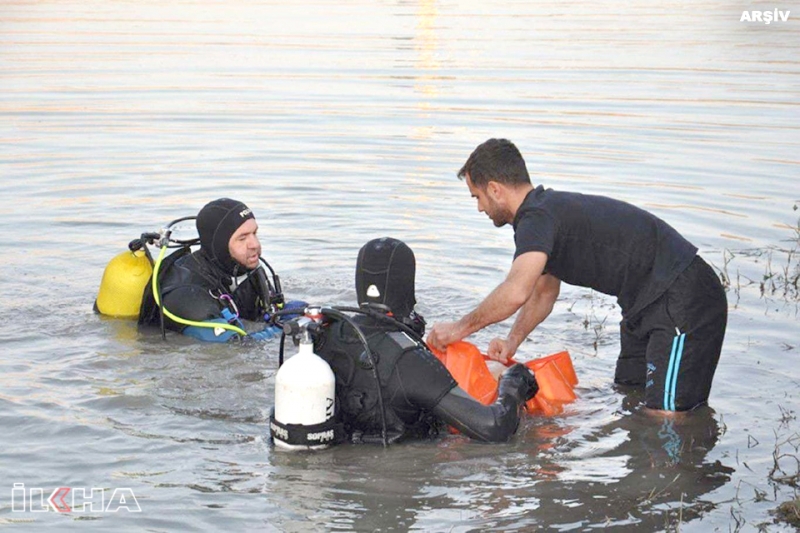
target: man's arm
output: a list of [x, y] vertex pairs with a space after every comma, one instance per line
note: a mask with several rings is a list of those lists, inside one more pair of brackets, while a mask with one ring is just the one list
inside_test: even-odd
[[516, 258], [505, 280], [490, 293], [477, 308], [456, 322], [442, 323], [434, 325], [427, 339], [427, 343], [437, 349], [444, 350], [447, 345], [457, 341], [489, 325], [506, 319], [523, 306], [530, 298], [547, 262], [547, 255], [542, 252], [535, 251], [523, 254]]
[[537, 326], [549, 316], [560, 291], [560, 280], [552, 275], [546, 274], [539, 277], [533, 292], [523, 306], [515, 321], [508, 336], [505, 340], [501, 339], [492, 340], [487, 351], [487, 356], [501, 361], [505, 361], [516, 353], [517, 348]]

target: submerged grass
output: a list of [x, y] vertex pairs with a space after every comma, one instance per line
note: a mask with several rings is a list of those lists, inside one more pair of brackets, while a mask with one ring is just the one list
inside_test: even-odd
[[[775, 523], [783, 523], [800, 528], [800, 500], [797, 493], [800, 488], [800, 432], [791, 430], [790, 426], [797, 418], [794, 411], [779, 406], [781, 414], [778, 427], [775, 431], [775, 442], [772, 453], [773, 465], [768, 475], [768, 481], [773, 491], [775, 504], [782, 498], [778, 494], [785, 493], [786, 489], [792, 489], [793, 493], [789, 500], [778, 504], [772, 512]], [[746, 501], [740, 501], [737, 489], [736, 503], [742, 510], [745, 503], [751, 501], [756, 502], [769, 501], [768, 493], [754, 488], [754, 498]], [[731, 506], [731, 514], [736, 524], [735, 531], [739, 531], [747, 523], [743, 518], [743, 513]], [[762, 523], [753, 525], [760, 531], [768, 531], [770, 523]]]
[[778, 507], [776, 511], [776, 515], [777, 519], [788, 524], [800, 529], [800, 497], [794, 500], [785, 502]]
[[[773, 452], [773, 466], [768, 477], [773, 484], [791, 487], [795, 490], [793, 498], [780, 504], [773, 512], [776, 522], [783, 522], [800, 529], [800, 497], [798, 497], [798, 489], [800, 489], [800, 433], [795, 432], [788, 437], [779, 438], [776, 430], [776, 442]], [[791, 415], [791, 420], [796, 420], [795, 413], [783, 410], [785, 420], [787, 415]]]
[[[777, 298], [789, 303], [794, 302], [796, 306], [800, 300], [800, 217], [790, 237], [784, 240], [786, 244], [762, 249], [732, 251], [727, 249], [723, 251], [722, 265], [716, 268], [725, 289], [736, 296], [734, 308], [738, 306], [744, 290], [758, 290], [758, 297], [769, 302]], [[778, 504], [772, 512], [775, 523], [783, 523], [800, 529], [800, 499], [797, 494], [800, 487], [800, 433], [790, 430], [797, 418], [793, 410], [778, 406], [781, 414], [775, 434], [775, 442], [772, 453], [773, 465], [768, 474], [768, 481], [774, 492], [775, 503], [784, 498], [786, 489], [790, 489], [793, 493], [789, 500]], [[744, 505], [749, 502], [768, 501], [767, 493], [753, 487], [755, 495], [746, 501], [740, 501], [738, 492], [731, 509], [732, 531], [740, 531], [747, 525], [743, 513]], [[760, 278], [753, 279], [743, 274], [735, 259], [747, 258], [755, 262], [764, 261], [763, 273]], [[749, 524], [760, 531], [769, 531], [770, 523]], [[784, 344], [784, 349], [788, 351], [796, 347]], [[736, 265], [735, 278], [732, 273]], [[798, 204], [793, 209], [798, 211]]]
[[[769, 246], [764, 248], [732, 250], [726, 248], [722, 252], [722, 262], [719, 266], [711, 262], [712, 267], [717, 271], [724, 288], [729, 294], [728, 300], [734, 310], [738, 308], [743, 297], [757, 297], [767, 303], [773, 303], [776, 299], [795, 306], [795, 314], [800, 316], [800, 218], [791, 230], [792, 234], [778, 245]], [[786, 345], [785, 349], [789, 350], [795, 347]]]

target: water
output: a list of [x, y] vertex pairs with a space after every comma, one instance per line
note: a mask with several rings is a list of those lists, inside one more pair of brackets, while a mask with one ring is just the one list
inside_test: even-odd
[[[417, 1], [292, 4], [273, 2], [197, 2], [1, 2], [0, 7], [0, 221], [3, 285], [0, 378], [0, 523], [25, 528], [117, 530], [440, 531], [625, 528], [635, 530], [729, 531], [771, 522], [770, 510], [795, 494], [790, 484], [770, 481], [777, 446], [791, 475], [798, 442], [798, 300], [779, 276], [795, 272], [798, 257], [786, 254], [796, 243], [800, 138], [800, 7], [786, 23], [740, 23], [741, 10], [779, 8], [711, 2], [492, 3]], [[681, 424], [652, 419], [612, 385], [619, 315], [612, 300], [582, 289], [564, 287], [553, 315], [521, 349], [523, 359], [570, 349], [581, 381], [578, 399], [561, 418], [526, 420], [512, 443], [490, 447], [455, 437], [391, 447], [345, 446], [308, 456], [275, 452], [265, 439], [278, 347], [211, 347], [138, 333], [133, 323], [99, 318], [91, 310], [103, 268], [130, 240], [223, 195], [245, 200], [257, 213], [266, 256], [281, 274], [289, 296], [327, 304], [354, 303], [353, 270], [357, 248], [373, 237], [389, 235], [408, 241], [417, 254], [419, 310], [432, 322], [456, 318], [470, 309], [502, 279], [514, 254], [511, 229], [496, 230], [480, 213], [455, 173], [474, 147], [490, 136], [509, 137], [521, 148], [535, 181], [549, 187], [615, 196], [651, 210], [674, 225], [731, 279], [728, 334], [708, 409]], [[134, 492], [142, 513], [14, 513], [10, 505], [14, 482], [30, 488], [97, 487]], [[480, 346], [508, 330], [506, 323], [474, 336]]]

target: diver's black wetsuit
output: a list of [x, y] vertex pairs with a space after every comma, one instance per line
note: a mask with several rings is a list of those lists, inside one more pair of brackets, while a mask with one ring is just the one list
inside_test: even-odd
[[[358, 316], [354, 318], [367, 340], [376, 363], [384, 404], [388, 438], [390, 442], [409, 437], [419, 437], [435, 434], [444, 422], [470, 437], [485, 442], [506, 442], [518, 428], [520, 407], [539, 390], [533, 375], [522, 365], [514, 366], [501, 377], [498, 400], [487, 407], [469, 396], [458, 385], [447, 369], [427, 348], [421, 340], [389, 322], [365, 316]], [[382, 421], [376, 379], [362, 343], [350, 324], [338, 319], [328, 321], [317, 340], [315, 352], [328, 362], [335, 374], [337, 403], [346, 434], [354, 441], [377, 441], [381, 436]]]
[[[260, 294], [255, 274], [247, 276], [248, 272], [243, 270], [243, 276], [233, 277], [217, 266], [204, 250], [199, 250], [190, 254], [179, 254], [175, 260], [170, 256], [164, 262], [158, 279], [164, 307], [173, 314], [190, 321], [204, 322], [209, 321], [228, 322], [238, 314], [238, 318], [255, 321], [262, 320], [266, 309]], [[178, 323], [165, 316], [164, 321], [167, 328], [202, 340], [223, 342], [234, 336], [235, 332], [196, 327]], [[151, 287], [148, 283], [140, 324], [154, 325], [159, 322], [158, 309], [152, 297]], [[270, 328], [269, 337], [279, 334], [277, 328]]]
[[[225, 299], [220, 300], [220, 295], [226, 294], [231, 297], [238, 311], [240, 318], [251, 320], [261, 319], [266, 310], [259, 298], [254, 277], [235, 278], [219, 269], [202, 249], [177, 260], [173, 266], [166, 272], [161, 281], [161, 288], [165, 306], [179, 316], [195, 321], [209, 320], [220, 317], [222, 309], [231, 307], [230, 302]], [[242, 274], [247, 275], [243, 268]]]

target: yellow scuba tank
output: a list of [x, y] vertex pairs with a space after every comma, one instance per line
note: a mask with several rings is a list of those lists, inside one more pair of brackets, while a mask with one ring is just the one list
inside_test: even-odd
[[95, 309], [101, 314], [112, 317], [133, 318], [138, 317], [142, 300], [143, 292], [153, 272], [153, 268], [144, 251], [138, 250], [134, 252], [126, 251], [114, 257], [107, 265], [104, 272], [95, 304]]

